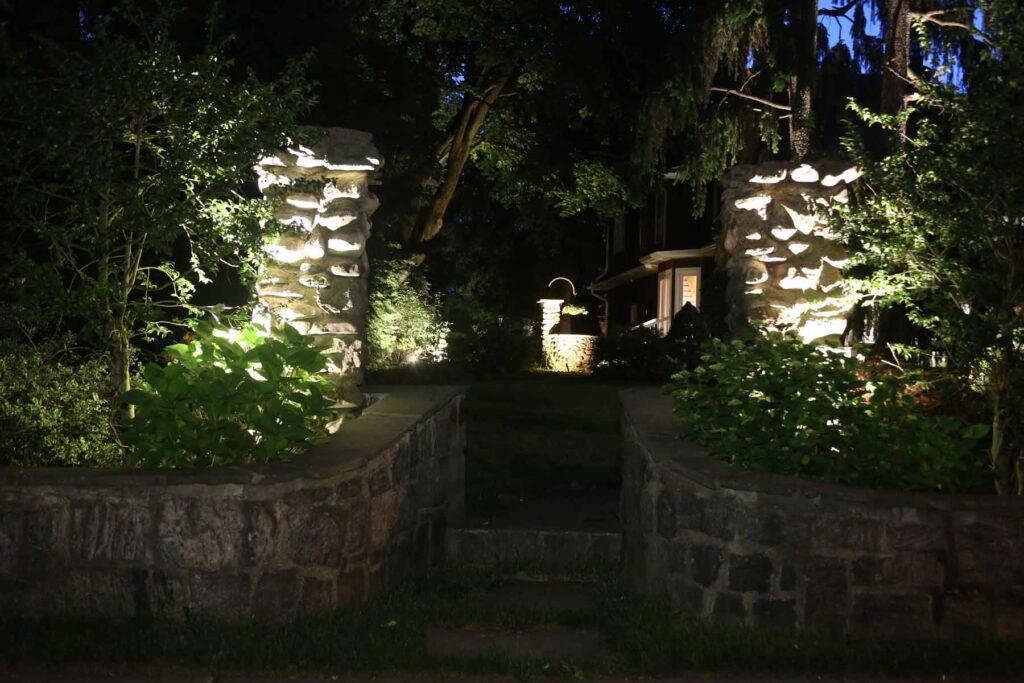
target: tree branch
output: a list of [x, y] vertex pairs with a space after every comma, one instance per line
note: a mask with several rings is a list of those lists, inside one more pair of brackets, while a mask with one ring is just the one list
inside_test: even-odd
[[921, 12], [910, 12], [911, 18], [920, 20], [927, 23], [946, 28], [958, 28], [970, 32], [991, 48], [996, 47], [991, 38], [984, 32], [970, 24], [957, 21], [944, 20], [939, 17], [953, 11], [964, 9], [962, 6], [961, 8], [950, 8]]
[[841, 7], [831, 8], [819, 8], [818, 13], [819, 15], [833, 17], [845, 17], [849, 11], [851, 9], [860, 4], [862, 0], [852, 0]]
[[732, 95], [751, 101], [756, 102], [764, 106], [782, 111], [791, 112], [791, 106], [781, 104], [762, 98], [744, 93], [738, 90], [713, 86], [709, 88], [713, 92], [723, 93], [727, 96]]

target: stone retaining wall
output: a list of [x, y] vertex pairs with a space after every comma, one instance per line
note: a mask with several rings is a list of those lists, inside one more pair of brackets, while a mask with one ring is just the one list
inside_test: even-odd
[[346, 422], [330, 441], [289, 463], [201, 470], [0, 470], [0, 615], [37, 617], [60, 613], [281, 618], [300, 610], [320, 610], [358, 601], [403, 578], [421, 574], [443, 559], [446, 525], [462, 520], [465, 426], [462, 389], [450, 387], [404, 387], [391, 392], [357, 419]]
[[622, 396], [622, 465], [623, 571], [633, 587], [642, 592], [667, 595], [682, 612], [712, 619], [786, 628], [839, 628], [847, 632], [908, 633], [953, 636], [977, 631], [1009, 638], [1024, 638], [1024, 500], [984, 496], [950, 496], [865, 490], [734, 470], [706, 456], [706, 450], [678, 439], [680, 427], [668, 397], [654, 388], [626, 390]]

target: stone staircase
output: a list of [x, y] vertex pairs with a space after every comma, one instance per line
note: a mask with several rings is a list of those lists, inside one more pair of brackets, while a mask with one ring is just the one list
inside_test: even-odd
[[449, 528], [446, 533], [446, 557], [450, 563], [462, 566], [485, 566], [513, 569], [528, 567], [534, 570], [558, 573], [572, 572], [597, 567], [613, 569], [618, 567], [621, 544], [618, 515], [618, 492], [613, 490], [573, 489], [554, 489], [537, 498], [507, 500], [501, 509], [491, 514], [473, 516], [461, 527]]
[[[505, 500], [499, 512], [471, 517], [463, 527], [449, 528], [446, 535], [447, 560], [454, 565], [496, 568], [505, 574], [505, 581], [492, 590], [469, 594], [474, 613], [495, 615], [485, 623], [462, 625], [431, 624], [427, 631], [427, 649], [433, 654], [457, 658], [500, 657], [515, 660], [572, 663], [592, 662], [608, 656], [592, 620], [600, 590], [597, 580], [579, 578], [617, 571], [621, 542], [617, 513], [618, 495], [616, 491], [555, 490], [531, 500]], [[516, 627], [499, 625], [507, 621], [520, 622]]]

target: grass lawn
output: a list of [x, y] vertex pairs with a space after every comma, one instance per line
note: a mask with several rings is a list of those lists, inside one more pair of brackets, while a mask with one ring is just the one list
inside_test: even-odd
[[467, 399], [468, 439], [466, 461], [467, 499], [471, 509], [480, 510], [502, 495], [530, 497], [549, 489], [570, 486], [597, 488], [617, 488], [619, 484], [619, 391], [626, 385], [596, 380], [590, 377], [539, 372], [521, 377], [472, 383]]
[[[989, 676], [1018, 681], [1024, 673], [1021, 642], [963, 638], [954, 639], [854, 636], [807, 632], [792, 632], [704, 622], [677, 615], [666, 600], [653, 600], [629, 594], [607, 576], [594, 614], [552, 613], [530, 608], [489, 608], [473, 602], [472, 591], [496, 587], [504, 579], [493, 571], [446, 569], [429, 579], [361, 605], [322, 614], [302, 616], [287, 622], [173, 622], [160, 619], [72, 618], [34, 622], [6, 622], [0, 614], [0, 671], [64, 668], [109, 671], [142, 667], [246, 672], [277, 671], [325, 675], [387, 671], [512, 674], [521, 680], [543, 673], [575, 678], [603, 675], [647, 676], [691, 672], [746, 672], [763, 676], [767, 674], [894, 676]], [[559, 661], [522, 661], [493, 656], [458, 658], [436, 656], [426, 650], [425, 633], [427, 624], [478, 624], [510, 629], [555, 622], [599, 631], [607, 656], [588, 664]]]

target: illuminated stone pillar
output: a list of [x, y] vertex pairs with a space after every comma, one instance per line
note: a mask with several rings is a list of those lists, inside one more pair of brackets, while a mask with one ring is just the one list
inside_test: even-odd
[[367, 258], [365, 248], [371, 227], [370, 217], [380, 203], [369, 188], [381, 162], [370, 134], [341, 128], [327, 128], [323, 137], [311, 146], [296, 145], [263, 158], [256, 168], [261, 190], [269, 197], [283, 200], [275, 215], [285, 229], [265, 242], [267, 261], [256, 282], [261, 314], [270, 318], [271, 324], [289, 324], [304, 335], [312, 335], [327, 346], [328, 372], [338, 388], [340, 404], [347, 409], [361, 406], [363, 402], [359, 387], [363, 379], [365, 331], [367, 312]]
[[737, 166], [729, 170], [723, 179], [721, 224], [724, 236], [724, 261], [728, 276], [729, 323], [734, 332], [742, 332], [757, 324], [773, 327], [788, 324], [806, 343], [838, 345], [855, 302], [843, 289], [841, 270], [848, 259], [844, 248], [828, 228], [823, 216], [833, 202], [848, 202], [848, 185], [860, 176], [859, 170], [847, 163], [820, 162], [811, 164], [774, 163]]
[[562, 305], [565, 299], [542, 299], [537, 301], [541, 308], [541, 338], [543, 354], [545, 359], [545, 363], [549, 365], [550, 329], [560, 321]]

